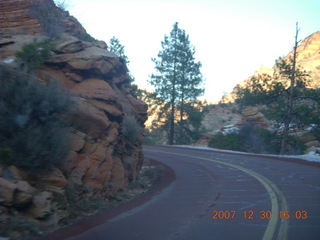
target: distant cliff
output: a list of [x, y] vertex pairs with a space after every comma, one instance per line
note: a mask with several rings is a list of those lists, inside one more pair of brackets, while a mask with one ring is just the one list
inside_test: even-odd
[[[64, 116], [71, 124], [68, 131], [70, 135], [69, 152], [67, 157], [61, 160], [57, 166], [49, 171], [33, 176], [14, 166], [8, 166], [0, 165], [0, 222], [2, 226], [13, 217], [12, 212], [18, 213], [39, 224], [48, 228], [56, 226], [62, 219], [69, 215], [68, 208], [71, 203], [67, 197], [68, 191], [76, 194], [76, 201], [98, 197], [107, 198], [111, 195], [126, 188], [136, 180], [143, 162], [142, 144], [144, 128], [144, 124], [147, 119], [147, 105], [136, 98], [133, 94], [133, 90], [127, 68], [119, 57], [109, 51], [105, 42], [93, 40], [75, 18], [55, 6], [52, 0], [31, 1], [27, 0], [5, 0], [0, 2], [0, 61], [2, 66], [7, 65], [17, 69], [16, 51], [20, 51], [23, 45], [36, 41], [50, 40], [55, 46], [43, 65], [36, 70], [36, 75], [39, 80], [45, 82], [55, 80], [66, 89], [74, 93], [76, 105], [72, 114]], [[58, 24], [58, 35], [53, 38], [46, 35], [41, 22], [30, 10], [30, 4], [45, 4], [62, 18]], [[134, 127], [136, 132], [134, 137], [127, 134], [127, 127]]]
[[[313, 88], [320, 88], [320, 31], [318, 31], [303, 40], [298, 46], [297, 53], [298, 51], [297, 61], [298, 65], [302, 67], [311, 77], [311, 81], [308, 83], [308, 87]], [[232, 92], [224, 96], [221, 100], [222, 103], [234, 102], [235, 98], [235, 92], [234, 92], [237, 87], [241, 87], [250, 86], [251, 76], [245, 80], [237, 84]], [[273, 68], [262, 67], [255, 72], [254, 76], [264, 74], [273, 75]], [[294, 52], [290, 52], [284, 59], [288, 59]]]
[[[219, 131], [226, 131], [226, 130], [243, 126], [248, 121], [252, 121], [261, 126], [271, 129], [273, 123], [264, 116], [261, 112], [262, 106], [250, 107], [240, 110], [239, 106], [235, 103], [236, 91], [238, 87], [250, 87], [252, 77], [264, 74], [272, 76], [274, 72], [273, 68], [269, 68], [262, 66], [255, 72], [254, 75], [238, 83], [232, 92], [226, 95], [221, 99], [221, 103], [229, 103], [227, 104], [215, 105], [211, 106], [202, 123], [207, 128], [208, 132], [202, 136], [198, 143], [200, 145], [207, 145], [210, 138]], [[297, 60], [298, 65], [304, 69], [310, 75], [310, 81], [307, 86], [310, 88], [316, 89], [320, 88], [320, 31], [309, 36], [300, 43], [297, 50], [298, 53]], [[320, 138], [312, 135], [309, 131], [301, 131], [295, 133], [308, 149], [308, 151], [314, 151], [315, 147], [320, 147]], [[292, 51], [284, 58], [287, 59], [294, 53]]]

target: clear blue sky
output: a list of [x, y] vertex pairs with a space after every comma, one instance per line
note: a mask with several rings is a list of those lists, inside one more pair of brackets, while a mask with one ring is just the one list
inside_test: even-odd
[[190, 37], [191, 43], [195, 46], [196, 54], [196, 59], [202, 63], [202, 72], [206, 80], [206, 92], [204, 97], [210, 101], [218, 101], [225, 92], [230, 92], [236, 84], [250, 76], [262, 65], [272, 67], [276, 59], [289, 53], [293, 47], [295, 30], [295, 24], [298, 20], [301, 29], [299, 38], [302, 39], [317, 31], [320, 31], [320, 0], [137, 0], [68, 0], [70, 13], [78, 19], [93, 37], [108, 42], [112, 36], [116, 36], [125, 47], [125, 51], [130, 61], [129, 68], [134, 76], [138, 85], [142, 88], [151, 88], [147, 86], [147, 80], [154, 70], [154, 65], [150, 58], [156, 57], [161, 47], [161, 43], [165, 34], [169, 35], [173, 24], [177, 21]]

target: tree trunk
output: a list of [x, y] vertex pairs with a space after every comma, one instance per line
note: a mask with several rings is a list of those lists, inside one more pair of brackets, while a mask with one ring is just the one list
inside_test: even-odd
[[174, 127], [175, 111], [175, 85], [173, 85], [172, 95], [171, 108], [171, 117], [170, 121], [169, 138], [169, 145], [173, 145], [174, 143]]
[[298, 28], [298, 23], [296, 23], [296, 32], [295, 39], [294, 52], [292, 62], [292, 67], [290, 79], [290, 85], [288, 99], [287, 109], [286, 114], [284, 118], [284, 127], [280, 153], [282, 155], [286, 153], [288, 149], [288, 143], [289, 135], [290, 125], [292, 121], [293, 100], [293, 91], [295, 83], [296, 71], [296, 63], [297, 53], [298, 39], [297, 41], [299, 29]]

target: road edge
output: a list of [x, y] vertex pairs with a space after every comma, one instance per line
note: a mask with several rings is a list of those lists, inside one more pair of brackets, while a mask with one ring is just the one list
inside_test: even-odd
[[320, 164], [319, 162], [315, 162], [309, 161], [303, 159], [290, 157], [286, 156], [281, 156], [258, 154], [242, 152], [234, 152], [227, 150], [226, 151], [218, 149], [204, 149], [192, 148], [180, 146], [160, 145], [144, 145], [146, 146], [159, 147], [159, 148], [163, 147], [167, 147], [181, 149], [188, 149], [192, 150], [210, 152], [226, 154], [233, 155], [239, 155], [249, 157], [256, 157], [270, 159], [287, 162], [310, 166], [320, 168]]
[[121, 204], [113, 208], [102, 211], [87, 218], [79, 222], [74, 225], [65, 227], [48, 234], [40, 237], [35, 237], [31, 239], [38, 240], [48, 240], [65, 239], [74, 236], [78, 235], [92, 228], [102, 224], [111, 219], [127, 211], [129, 211], [147, 202], [151, 199], [157, 194], [167, 187], [176, 180], [176, 176], [172, 168], [164, 164], [149, 158], [144, 159], [150, 161], [151, 165], [161, 168], [161, 170], [157, 184], [148, 191], [133, 199], [127, 202]]

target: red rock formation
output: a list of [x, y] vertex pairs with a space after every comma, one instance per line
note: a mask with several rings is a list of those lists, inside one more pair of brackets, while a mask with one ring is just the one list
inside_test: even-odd
[[52, 0], [2, 0], [0, 3], [0, 32], [5, 34], [18, 35], [41, 35], [42, 32], [41, 23], [34, 15], [29, 7], [33, 4], [46, 4], [49, 8], [57, 10], [60, 15], [61, 21], [61, 31], [76, 36], [84, 35], [87, 34], [86, 30], [82, 27], [80, 23], [74, 17], [70, 16], [68, 12], [61, 9], [57, 8]]
[[[69, 214], [65, 208], [69, 204], [65, 194], [67, 185], [72, 184], [85, 188], [89, 196], [99, 196], [105, 198], [127, 187], [136, 180], [143, 162], [142, 143], [144, 123], [147, 118], [147, 105], [139, 100], [131, 94], [132, 90], [128, 70], [119, 57], [108, 51], [105, 42], [86, 42], [72, 36], [86, 32], [76, 20], [65, 12], [65, 18], [62, 19], [66, 27], [61, 38], [55, 41], [56, 47], [42, 67], [37, 70], [37, 77], [45, 82], [54, 79], [67, 89], [73, 92], [76, 103], [74, 113], [65, 117], [72, 123], [70, 129], [70, 150], [66, 159], [62, 159], [58, 167], [31, 177], [13, 166], [5, 168], [0, 166], [0, 205], [9, 206], [13, 208], [26, 204], [25, 215], [45, 222], [47, 226], [53, 225]], [[0, 56], [0, 62], [15, 64], [14, 52], [19, 51], [24, 44], [32, 42], [36, 38], [40, 41], [45, 38], [39, 35], [41, 31], [39, 23], [36, 19], [32, 19], [28, 13], [28, 0], [7, 0], [0, 3], [0, 23], [1, 31], [6, 34], [6, 40], [2, 41]], [[140, 130], [134, 142], [124, 135], [122, 122], [126, 116], [133, 116], [136, 120], [136, 128]], [[17, 33], [28, 33], [28, 35], [13, 35]], [[55, 214], [54, 223], [50, 216]], [[6, 179], [9, 174], [12, 179]]]
[[28, 7], [30, 1], [12, 0], [4, 0], [0, 2], [0, 28], [2, 33], [19, 34], [40, 34], [40, 25], [37, 19], [30, 17], [30, 11]]

